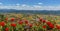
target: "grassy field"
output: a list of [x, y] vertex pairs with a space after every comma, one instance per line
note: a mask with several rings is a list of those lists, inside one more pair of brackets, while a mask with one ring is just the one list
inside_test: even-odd
[[13, 13], [9, 14], [5, 14], [3, 15], [9, 18], [9, 19], [13, 17], [14, 18], [22, 18], [23, 19], [24, 18], [25, 19], [29, 18], [33, 20], [35, 18], [39, 18], [39, 17], [44, 19], [47, 20], [54, 20], [56, 23], [60, 24], [59, 21], [60, 23], [60, 16], [56, 15], [49, 15], [37, 14], [18, 14]]
[[5, 30], [6, 31], [6, 30], [9, 31], [60, 31], [60, 16], [54, 15], [49, 15], [37, 14], [20, 14], [11, 13], [7, 14], [1, 14], [0, 17], [0, 31], [2, 31], [3, 28], [3, 31]]

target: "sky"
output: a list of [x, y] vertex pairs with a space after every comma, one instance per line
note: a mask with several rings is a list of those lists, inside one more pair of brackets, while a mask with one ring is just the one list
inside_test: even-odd
[[0, 9], [11, 9], [24, 10], [60, 10], [60, 0], [0, 0]]

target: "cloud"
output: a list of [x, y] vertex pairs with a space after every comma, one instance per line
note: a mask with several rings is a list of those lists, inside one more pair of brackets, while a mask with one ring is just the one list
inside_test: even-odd
[[25, 4], [20, 5], [23, 7], [28, 6]]
[[18, 3], [15, 5], [19, 6], [21, 4]]
[[40, 5], [44, 3], [38, 3]]
[[60, 6], [43, 6], [42, 10], [43, 9], [46, 10], [60, 10]]
[[32, 5], [32, 6], [24, 4], [20, 5], [21, 4], [18, 4], [14, 5], [9, 5], [7, 6], [3, 5], [1, 6], [0, 4], [0, 9], [11, 9], [22, 10], [60, 10], [60, 6], [44, 6], [36, 5]]
[[4, 4], [0, 2], [0, 6], [2, 4]]

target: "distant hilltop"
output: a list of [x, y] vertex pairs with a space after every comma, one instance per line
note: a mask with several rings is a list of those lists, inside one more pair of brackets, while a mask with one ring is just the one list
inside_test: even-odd
[[48, 10], [50, 11], [46, 10], [21, 10], [9, 9], [0, 9], [0, 13], [29, 13], [40, 14], [49, 14], [60, 15], [60, 10], [55, 10], [57, 11], [53, 10]]

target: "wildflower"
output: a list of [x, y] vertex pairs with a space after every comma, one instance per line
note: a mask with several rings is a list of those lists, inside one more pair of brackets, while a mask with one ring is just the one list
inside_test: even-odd
[[45, 20], [41, 21], [44, 23], [47, 21]]
[[52, 24], [49, 25], [50, 28], [54, 28], [54, 25]]
[[41, 18], [38, 20], [42, 21], [44, 19]]
[[50, 22], [46, 22], [47, 25], [50, 25], [52, 23]]
[[50, 22], [45, 23], [51, 28], [54, 28], [54, 25]]
[[5, 28], [5, 31], [9, 31], [9, 28]]
[[46, 28], [45, 24], [43, 27], [44, 28]]
[[28, 24], [28, 21], [26, 19], [25, 24]]
[[22, 25], [24, 23], [21, 21], [17, 22]]
[[12, 23], [15, 19], [16, 18], [11, 18]]
[[16, 27], [16, 24], [14, 23], [11, 24], [12, 27]]
[[0, 25], [4, 27], [5, 26], [5, 22], [3, 20], [0, 24]]
[[60, 26], [56, 25], [56, 28], [59, 29], [60, 29]]
[[30, 24], [28, 25], [31, 27], [34, 25]]

